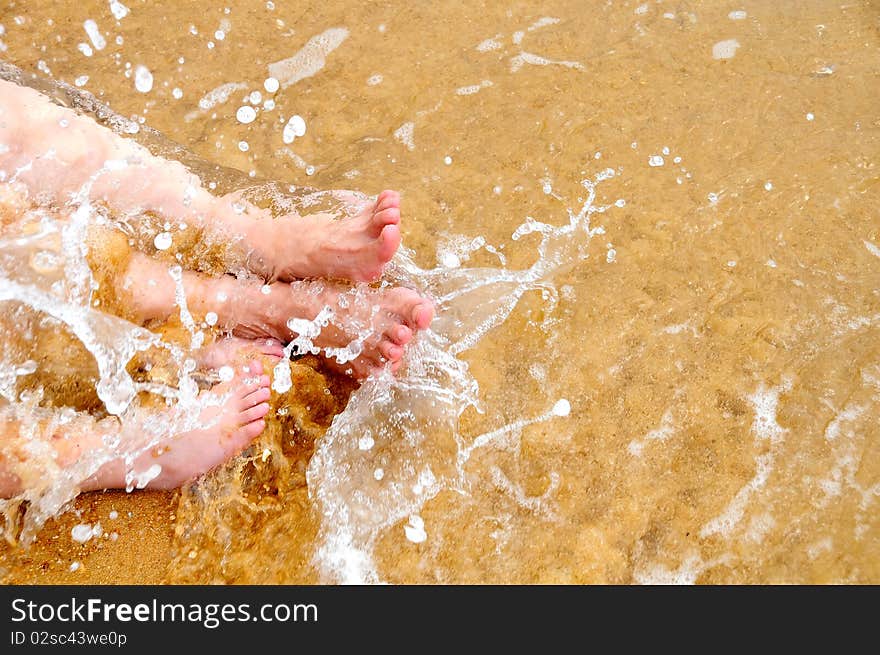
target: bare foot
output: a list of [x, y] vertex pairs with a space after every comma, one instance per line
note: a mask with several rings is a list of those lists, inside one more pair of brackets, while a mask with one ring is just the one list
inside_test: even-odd
[[341, 219], [322, 214], [293, 218], [280, 218], [282, 235], [276, 239], [273, 261], [277, 279], [284, 281], [307, 278], [332, 278], [363, 282], [373, 281], [380, 277], [386, 264], [390, 261], [400, 243], [400, 195], [395, 191], [387, 190], [380, 193], [375, 203], [354, 216]]
[[224, 366], [234, 366], [255, 358], [261, 356], [279, 359], [284, 356], [284, 345], [276, 339], [268, 338], [248, 339], [232, 336], [219, 339], [213, 343], [200, 349], [196, 354], [196, 361], [201, 368], [213, 370], [217, 370]]
[[[219, 384], [201, 395], [208, 397], [208, 404], [200, 415], [200, 421], [206, 427], [171, 437], [137, 459], [134, 464], [135, 480], [156, 465], [162, 468], [145, 486], [154, 489], [173, 489], [208, 472], [239, 453], [253, 441], [265, 428], [264, 418], [269, 411], [269, 378], [258, 361], [250, 361], [246, 372], [240, 367], [236, 378], [227, 383]], [[82, 486], [83, 490], [125, 488], [125, 463], [119, 459], [106, 464]]]
[[339, 369], [361, 379], [390, 363], [393, 372], [399, 369], [405, 348], [416, 331], [427, 328], [433, 319], [434, 309], [430, 300], [407, 288], [374, 289], [366, 286], [352, 287], [321, 281], [314, 282], [276, 283], [270, 286], [258, 315], [237, 320], [233, 332], [237, 335], [250, 338], [270, 336], [285, 342], [296, 340], [303, 345], [303, 351], [316, 346], [330, 360], [347, 359], [353, 354], [357, 355], [353, 360], [339, 363]]

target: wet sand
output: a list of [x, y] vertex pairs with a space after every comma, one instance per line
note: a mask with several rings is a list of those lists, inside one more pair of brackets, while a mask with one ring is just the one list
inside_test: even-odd
[[[468, 265], [499, 266], [497, 254], [460, 247], [479, 236], [503, 253], [508, 269], [528, 267], [535, 257], [535, 237], [511, 241], [511, 233], [528, 216], [562, 225], [582, 194], [581, 181], [610, 166], [618, 173], [598, 187], [600, 202], [627, 201], [599, 217], [606, 233], [589, 242], [590, 257], [554, 281], [561, 300], [553, 311], [536, 292], [526, 296], [508, 320], [464, 355], [480, 385], [486, 413], [466, 412], [461, 431], [472, 438], [569, 400], [572, 414], [515, 431], [503, 447], [477, 450], [466, 466], [467, 490], [443, 490], [420, 511], [428, 537], [419, 544], [407, 538], [405, 518], [376, 537], [375, 556], [380, 577], [391, 582], [637, 583], [875, 583], [880, 581], [880, 428], [880, 238], [876, 75], [879, 64], [876, 2], [596, 2], [383, 4], [223, 2], [127, 4], [131, 13], [116, 22], [106, 2], [85, 0], [69, 8], [41, 0], [0, 8], [4, 60], [86, 88], [123, 115], [135, 115], [205, 159], [265, 178], [322, 188], [401, 189], [404, 203], [404, 241], [425, 268], [450, 251]], [[307, 448], [289, 451], [292, 472], [251, 506], [232, 503], [220, 491], [215, 504], [173, 494], [88, 494], [42, 532], [29, 552], [3, 551], [7, 582], [314, 582], [319, 578], [310, 559], [320, 519], [306, 493]], [[294, 55], [318, 35], [341, 26], [349, 32], [313, 73], [270, 95], [262, 86], [270, 64]], [[247, 125], [235, 120], [245, 94], [255, 90], [276, 103]], [[77, 544], [69, 538], [72, 524], [97, 521], [120, 536]], [[201, 111], [197, 102], [214, 88], [237, 81], [243, 85], [229, 101]], [[91, 17], [105, 34], [107, 45], [86, 58], [76, 45], [90, 42], [82, 23]], [[282, 127], [293, 114], [305, 118], [307, 134], [285, 145]], [[151, 70], [153, 88], [141, 94], [126, 64]]]

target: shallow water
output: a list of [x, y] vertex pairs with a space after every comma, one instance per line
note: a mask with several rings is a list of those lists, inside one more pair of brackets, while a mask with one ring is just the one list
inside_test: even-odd
[[[877, 503], [880, 487], [880, 347], [880, 223], [878, 219], [877, 6], [870, 2], [434, 3], [295, 3], [230, 2], [162, 3], [123, 2], [130, 12], [116, 20], [110, 3], [86, 0], [66, 9], [42, 0], [0, 6], [0, 57], [23, 68], [80, 86], [124, 116], [138, 116], [206, 161], [299, 187], [402, 190], [405, 244], [414, 254], [395, 273], [431, 289], [446, 311], [412, 356], [412, 372], [398, 383], [378, 379], [357, 390], [305, 367], [297, 369], [296, 397], [274, 399], [282, 414], [248, 457], [180, 494], [87, 494], [40, 532], [29, 550], [6, 548], [1, 564], [7, 581], [287, 582], [380, 580], [391, 582], [872, 582], [880, 581]], [[589, 229], [563, 233], [588, 199], [584, 184], [610, 168], [614, 175], [598, 182]], [[100, 521], [106, 535], [81, 544], [70, 538], [73, 525]], [[549, 225], [550, 249], [539, 249], [541, 235], [516, 233], [529, 217]], [[250, 92], [260, 91], [257, 118], [244, 125], [235, 116]], [[294, 114], [305, 119], [306, 133], [285, 144], [284, 126]], [[94, 19], [107, 44], [100, 50], [82, 25]], [[430, 406], [447, 390], [457, 394], [451, 410]], [[46, 362], [64, 362], [64, 351], [49, 341]], [[446, 376], [417, 364], [439, 361], [455, 370]], [[282, 80], [275, 94], [262, 87], [270, 73]]]

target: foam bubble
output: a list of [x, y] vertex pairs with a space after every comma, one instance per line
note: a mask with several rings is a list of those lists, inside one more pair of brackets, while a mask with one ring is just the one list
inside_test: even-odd
[[393, 135], [396, 140], [404, 145], [411, 151], [415, 149], [414, 138], [414, 128], [415, 126], [413, 122], [406, 122], [394, 131]]
[[78, 524], [72, 528], [71, 533], [72, 539], [80, 543], [84, 543], [88, 541], [92, 538], [93, 534], [92, 526], [89, 524]]
[[100, 32], [96, 22], [92, 19], [88, 19], [84, 22], [83, 26], [95, 50], [103, 50], [106, 46], [106, 40]]
[[129, 13], [129, 9], [118, 0], [109, 0], [110, 10], [116, 20], [120, 20], [126, 17]]
[[142, 93], [147, 93], [153, 88], [153, 76], [150, 70], [146, 66], [138, 65], [135, 70], [135, 86], [136, 90]]
[[264, 81], [263, 85], [265, 90], [269, 93], [276, 93], [280, 87], [280, 83], [276, 78], [272, 77], [267, 77]]
[[410, 541], [417, 544], [423, 542], [428, 538], [424, 526], [424, 521], [419, 515], [411, 515], [409, 518], [409, 523], [404, 528], [406, 538]]
[[168, 249], [172, 244], [172, 237], [170, 233], [166, 232], [160, 232], [154, 239], [154, 245], [158, 250], [163, 251]]
[[295, 115], [290, 117], [283, 129], [282, 137], [285, 144], [293, 143], [295, 138], [304, 136], [306, 132], [306, 124], [303, 118], [299, 115]]
[[727, 39], [729, 40], [720, 41], [713, 45], [712, 54], [714, 59], [729, 59], [733, 57], [740, 46], [739, 42], [735, 39]]
[[654, 154], [649, 157], [648, 162], [651, 167], [662, 167], [665, 163], [663, 156]]
[[221, 381], [227, 382], [233, 379], [234, 375], [234, 369], [230, 366], [226, 365], [221, 367], [218, 371], [218, 376]]
[[566, 399], [559, 399], [554, 405], [552, 409], [552, 413], [557, 416], [563, 417], [569, 415], [571, 410], [570, 402]]
[[236, 113], [236, 118], [240, 123], [244, 124], [248, 124], [252, 122], [256, 119], [257, 113], [255, 109], [250, 106], [244, 105], [239, 108]]

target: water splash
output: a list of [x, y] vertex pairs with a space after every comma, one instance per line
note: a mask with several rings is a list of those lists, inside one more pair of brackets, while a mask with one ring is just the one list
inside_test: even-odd
[[406, 354], [406, 374], [395, 376], [388, 374], [370, 378], [354, 392], [345, 410], [337, 415], [316, 448], [307, 472], [309, 490], [321, 514], [321, 526], [314, 560], [325, 582], [370, 583], [381, 581], [373, 559], [373, 547], [383, 531], [406, 518], [418, 515], [425, 503], [444, 489], [463, 490], [467, 488], [465, 465], [474, 450], [492, 445], [531, 424], [567, 414], [569, 405], [561, 402], [534, 419], [525, 419], [483, 435], [469, 437], [459, 431], [459, 418], [469, 406], [481, 411], [478, 384], [459, 355], [476, 345], [488, 332], [506, 321], [524, 294], [538, 289], [550, 303], [550, 314], [558, 299], [552, 279], [588, 257], [590, 241], [605, 228], [591, 225], [591, 217], [611, 207], [595, 204], [597, 184], [615, 175], [611, 168], [582, 183], [588, 194], [577, 212], [568, 209], [568, 223], [558, 226], [528, 218], [512, 235], [514, 241], [533, 233], [541, 235], [535, 262], [525, 269], [439, 267], [427, 271], [416, 266], [405, 248], [397, 254], [391, 275], [396, 283], [422, 288], [436, 301], [438, 312], [431, 329], [419, 334]]

